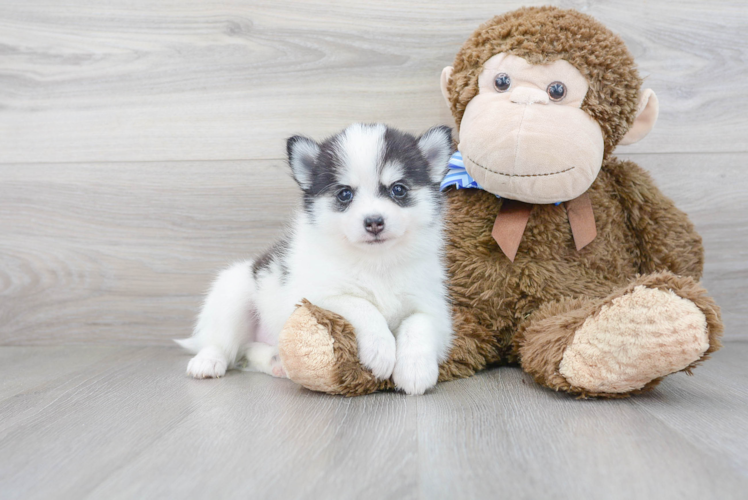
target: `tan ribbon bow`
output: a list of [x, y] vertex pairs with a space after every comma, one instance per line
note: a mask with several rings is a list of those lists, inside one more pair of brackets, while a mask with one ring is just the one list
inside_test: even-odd
[[[492, 235], [506, 256], [513, 262], [515, 257], [531, 212], [534, 205], [518, 201], [503, 199], [502, 206], [494, 224]], [[585, 193], [578, 197], [564, 203], [575, 243], [576, 249], [580, 250], [593, 241], [597, 234], [595, 220], [589, 195]]]

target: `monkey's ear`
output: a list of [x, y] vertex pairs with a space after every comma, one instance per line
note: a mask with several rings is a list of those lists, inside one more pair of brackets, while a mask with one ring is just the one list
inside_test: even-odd
[[628, 131], [618, 144], [623, 145], [628, 145], [637, 142], [645, 137], [653, 128], [658, 117], [659, 109], [658, 100], [655, 93], [650, 89], [645, 89], [641, 94], [637, 110], [637, 115], [634, 122]]
[[453, 69], [452, 65], [444, 68], [441, 74], [441, 78], [440, 82], [442, 94], [449, 108], [450, 107], [449, 92], [448, 94], [447, 86], [452, 77]]
[[429, 175], [433, 183], [440, 183], [448, 168], [448, 164], [453, 151], [451, 132], [450, 128], [446, 126], [438, 126], [430, 129], [418, 139], [418, 146], [427, 162], [429, 167]]
[[311, 187], [313, 176], [313, 170], [316, 159], [320, 151], [319, 145], [311, 139], [301, 136], [293, 136], [287, 140], [287, 148], [288, 158], [294, 179], [304, 191]]

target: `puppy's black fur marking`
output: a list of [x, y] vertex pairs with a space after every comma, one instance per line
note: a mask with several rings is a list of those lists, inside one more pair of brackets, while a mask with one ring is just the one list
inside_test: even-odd
[[338, 173], [341, 167], [336, 150], [337, 136], [334, 136], [324, 141], [320, 146], [320, 152], [316, 159], [312, 172], [312, 182], [308, 189], [305, 189], [303, 199], [305, 212], [311, 217], [313, 216], [312, 206], [315, 199], [331, 193], [335, 194], [341, 187], [337, 179]]
[[430, 168], [418, 145], [418, 140], [413, 136], [387, 127], [385, 134], [385, 152], [381, 168], [386, 164], [390, 162], [397, 163], [401, 165], [403, 169], [403, 178], [406, 179], [416, 186], [427, 186], [432, 184], [430, 176]]
[[289, 240], [286, 238], [280, 240], [253, 262], [252, 269], [253, 278], [257, 280], [258, 274], [264, 270], [268, 269], [273, 262], [277, 262], [280, 267], [282, 280], [284, 282], [288, 275], [288, 268], [285, 259], [289, 244]]

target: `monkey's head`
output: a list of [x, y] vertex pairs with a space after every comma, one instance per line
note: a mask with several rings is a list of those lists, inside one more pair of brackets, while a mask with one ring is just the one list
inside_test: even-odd
[[502, 197], [532, 203], [550, 203], [570, 200], [584, 193], [596, 178], [604, 159], [620, 144], [630, 144], [642, 138], [652, 129], [658, 114], [658, 100], [651, 90], [640, 91], [642, 82], [632, 58], [621, 39], [592, 18], [579, 12], [549, 7], [520, 9], [495, 18], [480, 26], [466, 42], [457, 55], [453, 67], [444, 68], [440, 85], [457, 124], [459, 147], [467, 171], [483, 188]]

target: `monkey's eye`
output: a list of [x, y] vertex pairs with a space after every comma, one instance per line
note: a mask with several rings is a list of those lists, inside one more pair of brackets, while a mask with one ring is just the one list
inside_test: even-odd
[[551, 101], [557, 102], [564, 99], [567, 93], [566, 85], [561, 82], [557, 81], [551, 83], [547, 88], [547, 92]]
[[505, 73], [500, 73], [495, 77], [494, 84], [495, 89], [499, 92], [506, 92], [509, 88], [511, 84], [511, 80], [509, 76]]
[[351, 201], [353, 197], [353, 193], [351, 189], [347, 188], [342, 188], [337, 194], [337, 199], [342, 203], [347, 203]]
[[401, 184], [395, 184], [391, 189], [391, 193], [393, 197], [400, 199], [406, 196], [408, 190], [407, 187]]

